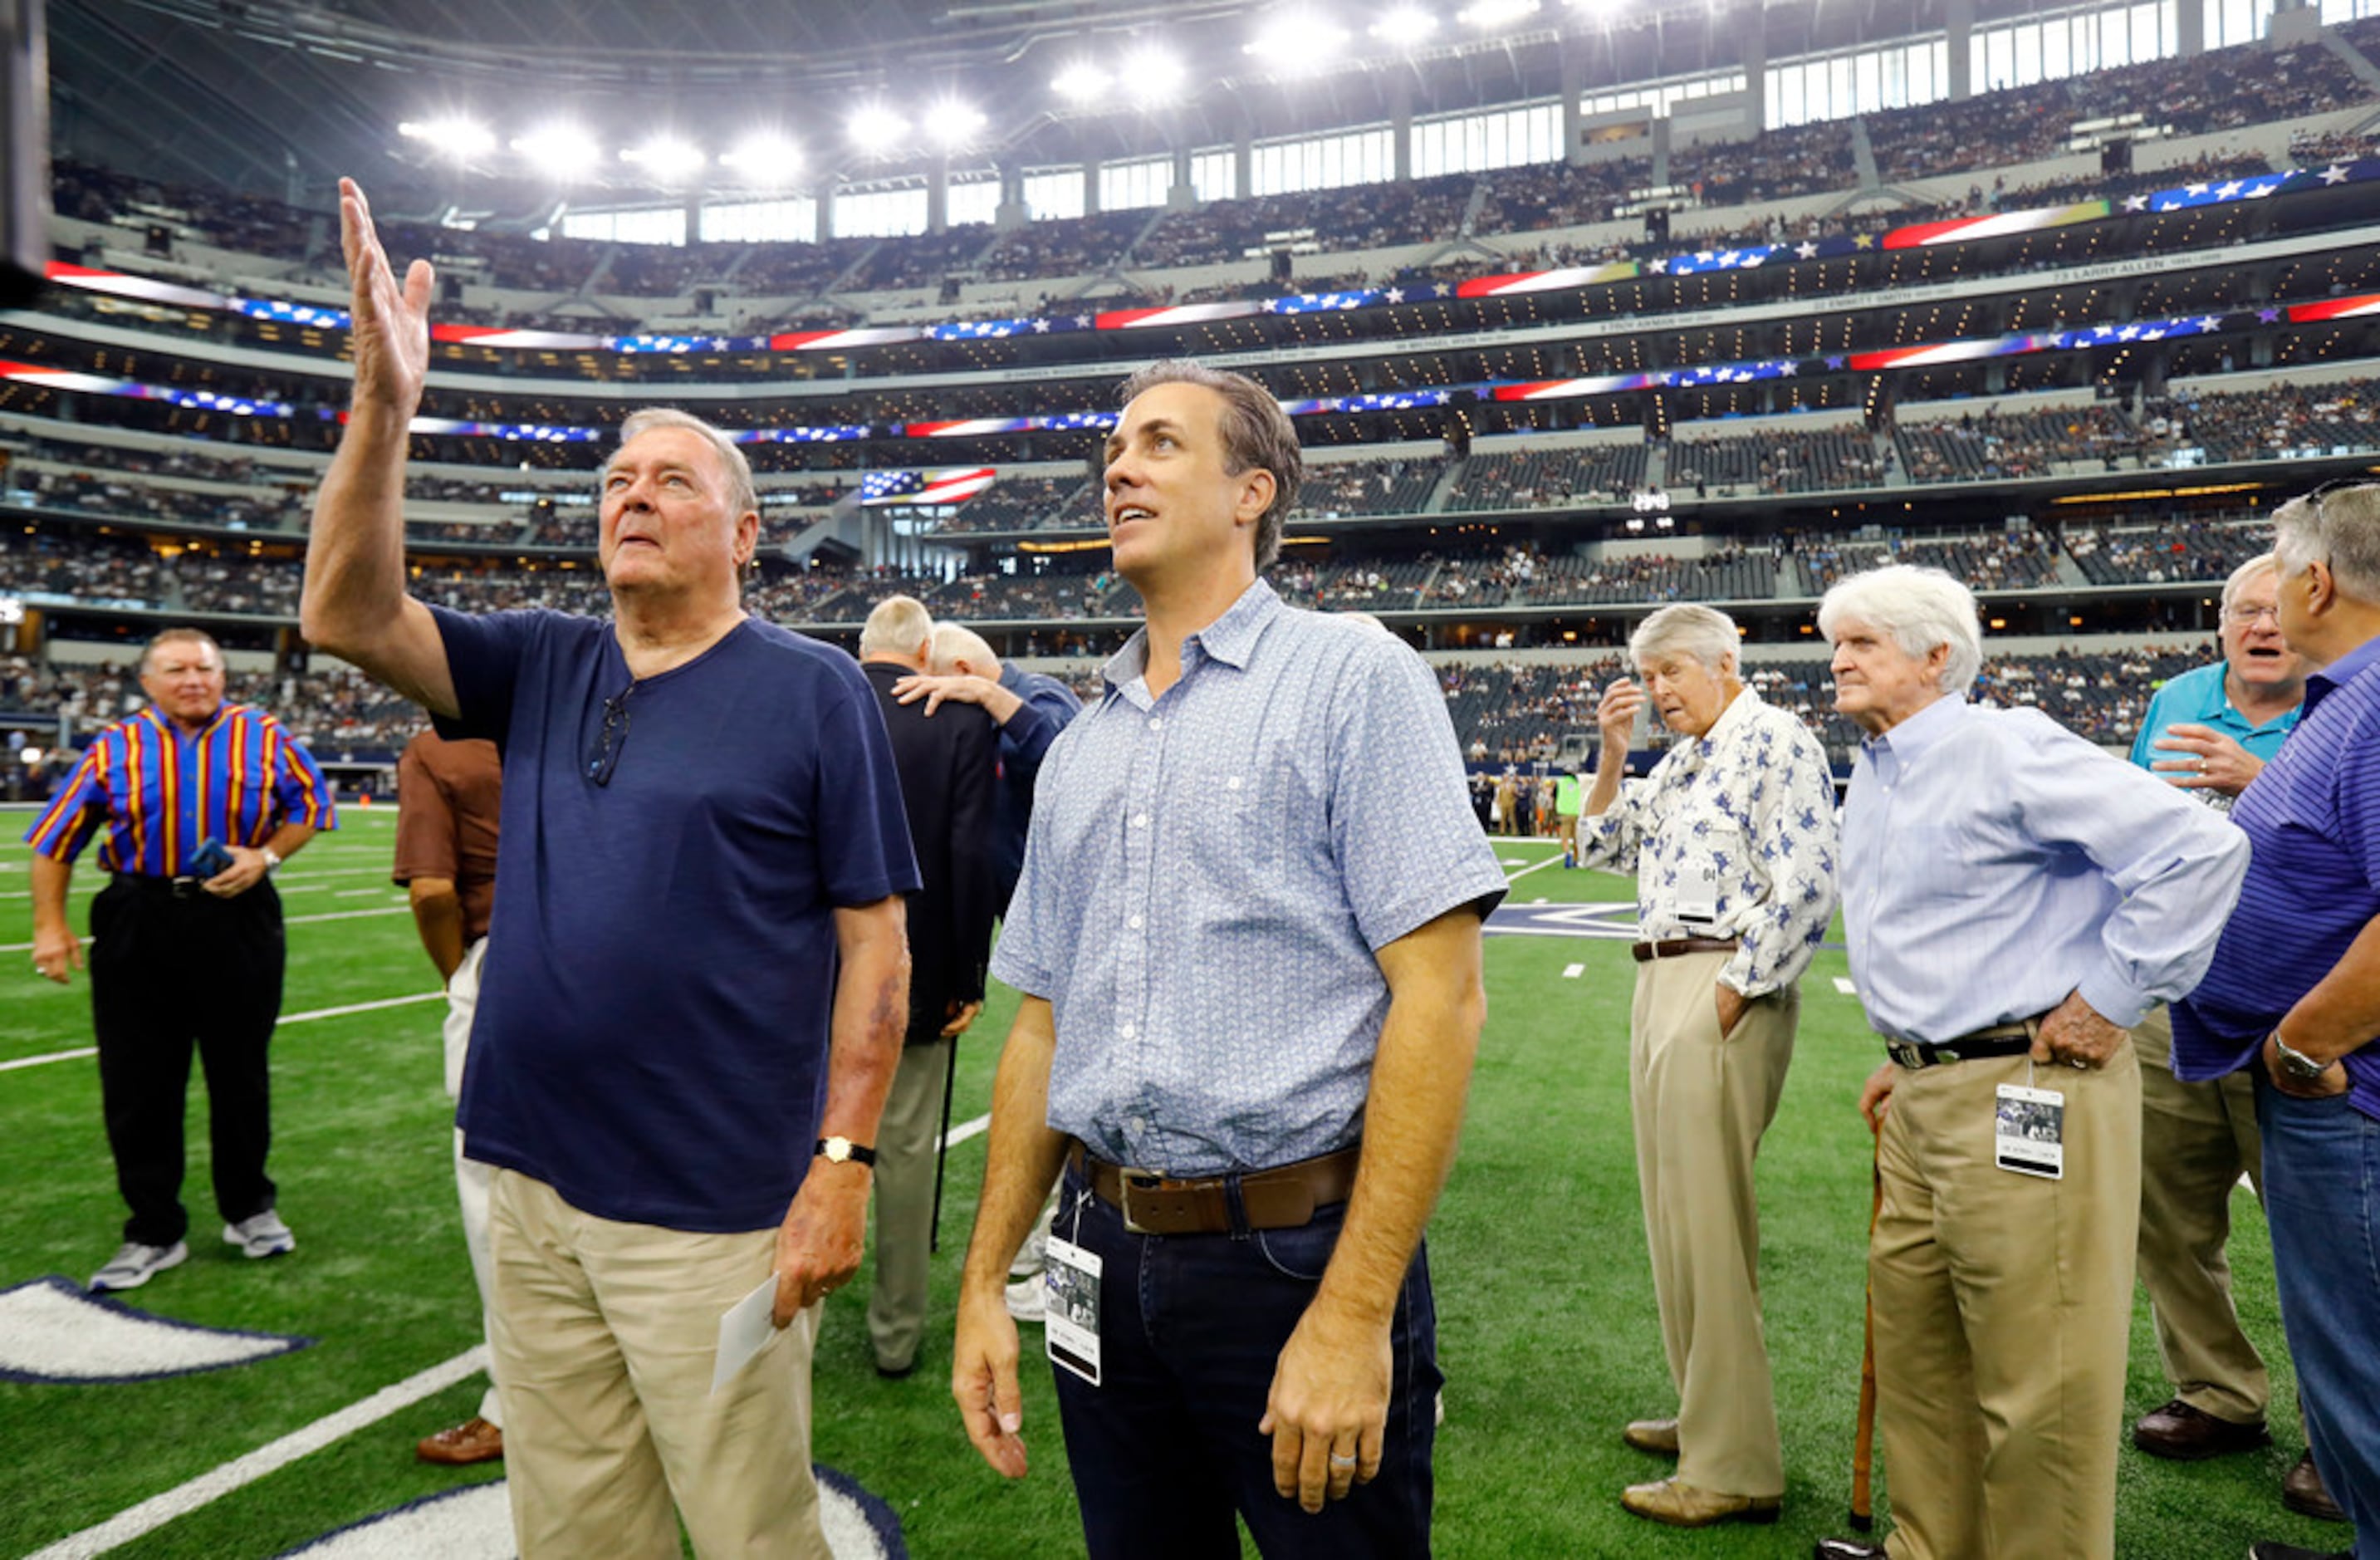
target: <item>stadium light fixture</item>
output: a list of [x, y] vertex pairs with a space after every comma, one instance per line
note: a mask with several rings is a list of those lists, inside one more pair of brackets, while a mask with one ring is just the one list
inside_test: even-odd
[[638, 147], [624, 150], [620, 154], [622, 161], [638, 167], [657, 181], [674, 183], [697, 177], [707, 165], [708, 157], [701, 149], [687, 141], [661, 134]]
[[1540, 7], [1540, 0], [1473, 0], [1472, 4], [1458, 13], [1458, 19], [1472, 27], [1485, 30], [1512, 26], [1536, 14]]
[[870, 104], [856, 109], [846, 121], [846, 133], [853, 145], [865, 152], [877, 155], [888, 154], [900, 145], [910, 131], [910, 126], [903, 116], [880, 104]]
[[555, 178], [569, 179], [590, 172], [600, 158], [599, 149], [584, 130], [572, 125], [550, 125], [511, 142], [512, 150], [526, 159], [536, 170]]
[[748, 182], [784, 181], [799, 172], [803, 160], [800, 149], [791, 140], [772, 131], [754, 132], [720, 157], [721, 165], [732, 169]]
[[498, 144], [494, 134], [483, 126], [461, 117], [446, 117], [433, 120], [403, 122], [398, 128], [401, 136], [424, 141], [434, 154], [461, 162], [493, 152]]
[[1185, 71], [1179, 58], [1159, 47], [1147, 44], [1125, 58], [1120, 79], [1131, 99], [1143, 107], [1157, 106], [1173, 102], [1181, 96], [1185, 87]]
[[961, 148], [975, 141], [987, 124], [987, 116], [972, 106], [957, 100], [944, 100], [932, 105], [925, 114], [924, 128], [928, 139], [938, 146], [950, 149]]
[[1267, 21], [1254, 39], [1243, 46], [1243, 53], [1255, 58], [1279, 75], [1306, 75], [1328, 66], [1342, 53], [1350, 38], [1344, 29], [1310, 12], [1296, 11], [1277, 15]]
[[1052, 81], [1052, 90], [1063, 98], [1079, 105], [1093, 103], [1105, 94], [1110, 81], [1109, 73], [1087, 61], [1077, 61], [1067, 65]]
[[1420, 46], [1438, 30], [1438, 18], [1432, 13], [1412, 6], [1404, 6], [1390, 12], [1369, 29], [1370, 35], [1391, 47], [1409, 50]]

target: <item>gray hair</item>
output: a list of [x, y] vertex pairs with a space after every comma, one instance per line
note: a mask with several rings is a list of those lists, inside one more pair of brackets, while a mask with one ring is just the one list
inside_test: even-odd
[[[749, 463], [742, 449], [719, 428], [692, 414], [674, 408], [647, 408], [632, 413], [621, 425], [620, 450], [641, 434], [659, 429], [682, 429], [698, 434], [711, 446], [728, 490], [732, 518], [759, 511], [759, 503]], [[617, 448], [599, 470], [599, 491], [619, 452]]]
[[189, 626], [173, 626], [161, 630], [145, 641], [137, 663], [137, 671], [144, 676], [150, 669], [156, 652], [167, 644], [187, 642], [201, 644], [213, 652], [217, 667], [225, 665], [225, 659], [218, 642], [203, 629]]
[[2282, 505], [2273, 515], [2278, 567], [2292, 575], [2316, 561], [2325, 562], [2341, 593], [2361, 603], [2380, 604], [2380, 483], [2362, 482], [2350, 486], [2321, 490]]
[[2261, 574], [2278, 572], [2278, 561], [2276, 553], [2266, 552], [2246, 560], [2228, 576], [2223, 587], [2220, 598], [2220, 607], [2227, 613], [2232, 608], [2240, 594]]
[[933, 622], [926, 607], [916, 598], [904, 594], [893, 594], [877, 604], [865, 621], [857, 644], [861, 657], [892, 653], [905, 658], [918, 654], [932, 638]]
[[1677, 603], [1661, 608], [1648, 615], [1630, 637], [1627, 654], [1641, 676], [1650, 663], [1672, 652], [1687, 654], [1714, 673], [1732, 673], [1740, 663], [1741, 636], [1732, 618], [1717, 609], [1694, 603]]
[[1121, 388], [1119, 405], [1125, 406], [1146, 391], [1169, 384], [1189, 384], [1215, 392], [1226, 404], [1219, 420], [1225, 473], [1236, 477], [1257, 469], [1269, 471], [1277, 484], [1270, 503], [1258, 518], [1255, 538], [1255, 568], [1260, 575], [1278, 560], [1286, 517], [1298, 502], [1303, 478], [1303, 457], [1297, 433], [1277, 397], [1247, 375], [1218, 370], [1191, 360], [1163, 360], [1133, 373]]
[[934, 626], [930, 645], [929, 671], [936, 675], [952, 675], [957, 671], [959, 663], [964, 661], [979, 667], [999, 665], [999, 658], [988, 641], [977, 631], [961, 624], [943, 622]]
[[1945, 695], [1962, 696], [1972, 688], [1982, 662], [1982, 632], [1973, 593], [1966, 585], [1938, 568], [1894, 564], [1843, 578], [1827, 591], [1818, 610], [1818, 628], [1831, 644], [1838, 623], [1848, 617], [1890, 637], [1906, 655], [1922, 659], [1937, 646], [1947, 646], [1949, 653], [1937, 686]]

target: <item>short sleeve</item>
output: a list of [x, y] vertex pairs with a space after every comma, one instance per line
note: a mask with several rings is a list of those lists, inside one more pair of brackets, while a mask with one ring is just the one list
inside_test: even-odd
[[23, 838], [38, 853], [62, 862], [74, 862], [105, 817], [108, 798], [103, 770], [104, 749], [94, 740], [49, 806], [45, 808]]
[[455, 717], [433, 716], [433, 725], [439, 735], [453, 741], [479, 737], [503, 744], [507, 740], [521, 662], [528, 645], [552, 614], [541, 611], [516, 611], [470, 615], [432, 604], [429, 609], [442, 637], [459, 711]]
[[277, 746], [279, 773], [272, 776], [277, 816], [283, 822], [299, 823], [318, 831], [334, 830], [337, 825], [333, 788], [310, 751], [276, 722], [279, 737]]
[[402, 752], [397, 768], [398, 812], [392, 881], [403, 887], [418, 877], [455, 881], [459, 871], [454, 815], [450, 797], [421, 754], [419, 738]]
[[1046, 954], [1047, 930], [1059, 925], [1053, 900], [1062, 888], [1062, 876], [1052, 864], [1046, 846], [1053, 832], [1045, 816], [1063, 793], [1062, 773], [1067, 749], [1062, 732], [1060, 742], [1051, 747], [1034, 800], [1020, 874], [1001, 925], [990, 965], [991, 975], [1028, 995], [1052, 997], [1056, 982], [1054, 968]]
[[1506, 880], [1470, 803], [1461, 756], [1443, 697], [1426, 664], [1402, 642], [1382, 637], [1349, 657], [1346, 676], [1362, 686], [1342, 689], [1342, 716], [1333, 734], [1330, 816], [1332, 840], [1350, 906], [1367, 945], [1376, 951], [1451, 909], [1475, 905], [1483, 917], [1505, 894]]
[[874, 693], [854, 663], [839, 692], [821, 711], [817, 749], [832, 761], [816, 765], [817, 791], [811, 803], [817, 829], [820, 879], [828, 901], [839, 908], [857, 908], [896, 894], [915, 894], [921, 885], [889, 739]]

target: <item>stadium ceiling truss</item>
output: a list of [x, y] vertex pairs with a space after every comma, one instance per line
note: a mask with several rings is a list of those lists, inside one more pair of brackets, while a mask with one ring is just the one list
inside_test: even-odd
[[[1610, 0], [1584, 10], [1552, 0], [1519, 31], [1493, 38], [1449, 35], [1407, 59], [1367, 58], [1297, 81], [1282, 81], [1240, 46], [1277, 0], [49, 0], [49, 30], [58, 145], [72, 155], [152, 177], [319, 205], [338, 174], [358, 174], [424, 206], [456, 193], [452, 178], [398, 160], [398, 123], [499, 104], [531, 104], [618, 133], [671, 128], [721, 141], [774, 117], [813, 146], [832, 145], [842, 115], [868, 99], [919, 107], [946, 93], [970, 98], [992, 116], [972, 163], [1061, 164], [1322, 129], [1557, 94], [1564, 84], [1613, 85], [1741, 65], [1744, 13], [1758, 9], [1769, 59], [1938, 29], [1949, 0]], [[1151, 39], [1181, 55], [1197, 85], [1180, 106], [1162, 114], [1066, 112], [1047, 85], [1071, 61], [1111, 59]], [[1969, 0], [1976, 18], [2052, 6], [2051, 0]], [[1383, 5], [1314, 0], [1356, 29]], [[844, 177], [918, 171], [910, 164], [843, 165]]]

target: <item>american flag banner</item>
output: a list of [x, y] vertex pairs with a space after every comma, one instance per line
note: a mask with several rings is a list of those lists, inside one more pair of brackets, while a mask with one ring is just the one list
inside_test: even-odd
[[874, 470], [864, 473], [860, 489], [861, 502], [864, 506], [953, 506], [965, 503], [993, 485], [997, 472], [989, 466], [922, 470]]

